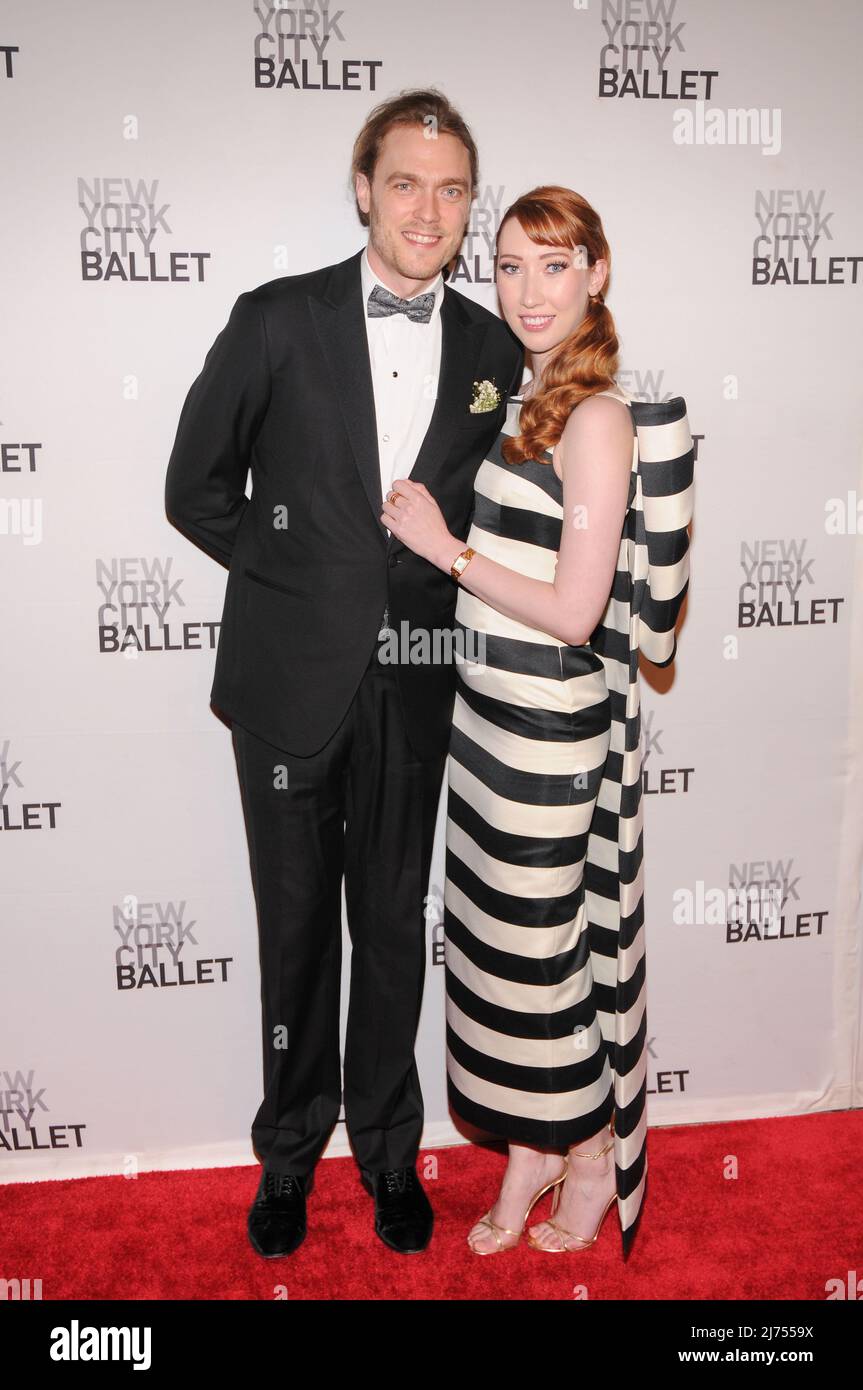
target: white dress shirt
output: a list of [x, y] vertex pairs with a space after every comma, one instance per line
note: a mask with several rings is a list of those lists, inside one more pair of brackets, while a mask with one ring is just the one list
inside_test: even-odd
[[362, 291], [374, 394], [382, 495], [385, 500], [394, 479], [409, 477], [430, 422], [437, 395], [441, 353], [441, 308], [444, 292], [443, 273], [423, 293], [433, 292], [436, 296], [429, 323], [414, 323], [402, 312], [371, 319], [368, 314], [368, 297], [376, 283], [382, 283], [371, 268], [365, 247], [361, 259]]

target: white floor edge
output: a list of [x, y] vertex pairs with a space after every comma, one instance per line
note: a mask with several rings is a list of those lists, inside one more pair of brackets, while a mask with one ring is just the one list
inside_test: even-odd
[[[71, 1155], [66, 1151], [36, 1157], [30, 1152], [3, 1157], [0, 1184], [120, 1175], [132, 1178], [139, 1173], [258, 1165], [248, 1140], [198, 1146], [189, 1149], [153, 1151], [144, 1155], [111, 1153]], [[679, 1097], [669, 1098], [668, 1104], [655, 1097], [648, 1101], [649, 1128], [655, 1128], [797, 1116], [854, 1108], [849, 1087], [839, 1087], [825, 1095], [781, 1095], [697, 1101], [681, 1107]], [[427, 1124], [423, 1132], [421, 1148], [426, 1149], [463, 1145], [469, 1142], [449, 1120]], [[351, 1152], [344, 1126], [338, 1125], [323, 1156], [329, 1158], [349, 1156]]]

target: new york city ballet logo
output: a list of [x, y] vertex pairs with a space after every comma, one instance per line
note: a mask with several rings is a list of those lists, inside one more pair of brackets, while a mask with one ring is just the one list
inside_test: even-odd
[[788, 629], [813, 626], [836, 626], [839, 622], [845, 597], [819, 594], [814, 568], [815, 557], [808, 553], [809, 541], [805, 537], [741, 541], [740, 562], [744, 577], [738, 596], [738, 629], [766, 627]]
[[11, 80], [15, 78], [15, 56], [21, 51], [17, 45], [4, 44], [0, 44], [0, 79]]
[[454, 284], [460, 281], [475, 284], [494, 284], [494, 264], [495, 242], [503, 211], [508, 202], [505, 187], [486, 184], [478, 187], [476, 196], [472, 203], [466, 233], [459, 253], [455, 260], [449, 282]]
[[161, 559], [131, 556], [96, 561], [96, 580], [101, 599], [98, 610], [98, 641], [100, 653], [132, 659], [147, 653], [192, 650], [216, 650], [220, 621], [186, 615], [181, 589], [184, 580], [172, 576], [173, 558]]
[[26, 794], [22, 769], [22, 760], [13, 755], [10, 738], [0, 741], [0, 831], [52, 831], [58, 828], [58, 817], [63, 803], [57, 800], [34, 799]]
[[51, 1108], [46, 1100], [46, 1088], [37, 1086], [34, 1070], [25, 1071], [0, 1071], [0, 1154], [9, 1155], [24, 1152], [49, 1152], [59, 1150], [80, 1149], [84, 1146], [83, 1134], [87, 1124], [52, 1117]]
[[212, 252], [185, 247], [178, 249], [171, 246], [174, 234], [170, 204], [162, 199], [159, 179], [81, 176], [77, 181], [78, 205], [84, 219], [80, 234], [81, 279], [87, 282], [117, 281], [122, 282], [199, 283], [204, 281], [206, 265]]
[[254, 40], [254, 86], [260, 89], [298, 91], [354, 91], [375, 92], [382, 63], [381, 59], [358, 55], [360, 45], [352, 34], [346, 35], [344, 28], [345, 9], [331, 9], [328, 0], [284, 0], [254, 0], [253, 9], [258, 25]]
[[[667, 0], [663, 3], [645, 5], [642, 0], [607, 0], [598, 7], [601, 16], [602, 42], [599, 53], [598, 98], [675, 101], [709, 100], [714, 81], [719, 75], [719, 69], [685, 66], [683, 59], [686, 49], [684, 31], [687, 25], [678, 15], [678, 0]], [[589, 9], [586, 0], [576, 0], [575, 9]]]
[[801, 883], [802, 875], [796, 872], [794, 859], [784, 859], [742, 862], [729, 865], [727, 885], [711, 885], [700, 879], [692, 886], [680, 886], [673, 891], [672, 921], [677, 925], [718, 926], [723, 927], [725, 943], [731, 945], [751, 945], [770, 941], [801, 942], [824, 935], [829, 916], [828, 909], [818, 908], [806, 899]]
[[646, 1080], [646, 1095], [681, 1095], [686, 1092], [690, 1069], [683, 1067], [670, 1065], [667, 1058], [660, 1064], [656, 1037], [651, 1037], [646, 1040], [646, 1052], [649, 1059]]
[[752, 284], [759, 286], [856, 286], [860, 281], [861, 254], [841, 254], [834, 251], [832, 220], [835, 212], [826, 206], [826, 190], [792, 188], [755, 190], [755, 218], [758, 230], [753, 243]]
[[[41, 545], [44, 536], [43, 515], [43, 498], [37, 495], [26, 496], [18, 495], [0, 497], [0, 538], [18, 537], [22, 546]], [[0, 439], [0, 473], [5, 484], [7, 478], [13, 480], [20, 476], [36, 474], [42, 461], [43, 443], [33, 440]]]
[[691, 767], [680, 767], [669, 765], [664, 748], [664, 731], [655, 725], [655, 711], [642, 708], [642, 789], [644, 794], [662, 796], [689, 793], [693, 782], [695, 769]]
[[118, 942], [115, 947], [115, 983], [118, 991], [139, 991], [143, 989], [179, 987], [227, 983], [233, 957], [198, 954], [200, 944], [195, 930], [200, 931], [197, 921], [186, 917], [186, 902], [142, 902], [131, 893], [113, 907], [113, 929]]

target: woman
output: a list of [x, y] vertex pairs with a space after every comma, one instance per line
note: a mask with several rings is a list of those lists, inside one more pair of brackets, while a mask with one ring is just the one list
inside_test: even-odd
[[[453, 1110], [475, 1125], [509, 1140], [509, 1160], [499, 1195], [467, 1237], [475, 1254], [493, 1254], [517, 1244], [537, 1200], [554, 1189], [550, 1218], [530, 1226], [529, 1244], [552, 1253], [591, 1245], [617, 1196], [625, 1256], [634, 1238], [646, 1186], [646, 1080], [640, 719], [637, 649], [664, 666], [675, 654], [674, 624], [688, 584], [688, 523], [691, 517], [692, 447], [682, 398], [655, 407], [633, 402], [614, 385], [618, 343], [604, 294], [611, 256], [598, 215], [577, 193], [547, 185], [526, 194], [506, 211], [497, 235], [496, 282], [503, 316], [529, 351], [533, 375], [523, 396], [511, 398], [505, 428], [476, 475], [474, 517], [467, 543], [451, 535], [428, 489], [408, 479], [396, 481], [384, 507], [384, 523], [409, 547], [441, 569], [458, 574], [457, 632], [477, 662], [459, 661], [449, 765], [445, 899], [448, 1089]], [[645, 427], [657, 425], [662, 465], [642, 488], [650, 462], [640, 455], [639, 411]]]

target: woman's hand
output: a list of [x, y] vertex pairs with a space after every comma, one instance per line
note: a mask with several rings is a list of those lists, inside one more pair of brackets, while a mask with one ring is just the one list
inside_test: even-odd
[[456, 557], [464, 547], [449, 531], [439, 506], [424, 484], [407, 479], [394, 480], [387, 497], [398, 492], [393, 501], [385, 500], [380, 520], [390, 529], [392, 533], [415, 553], [447, 572]]

